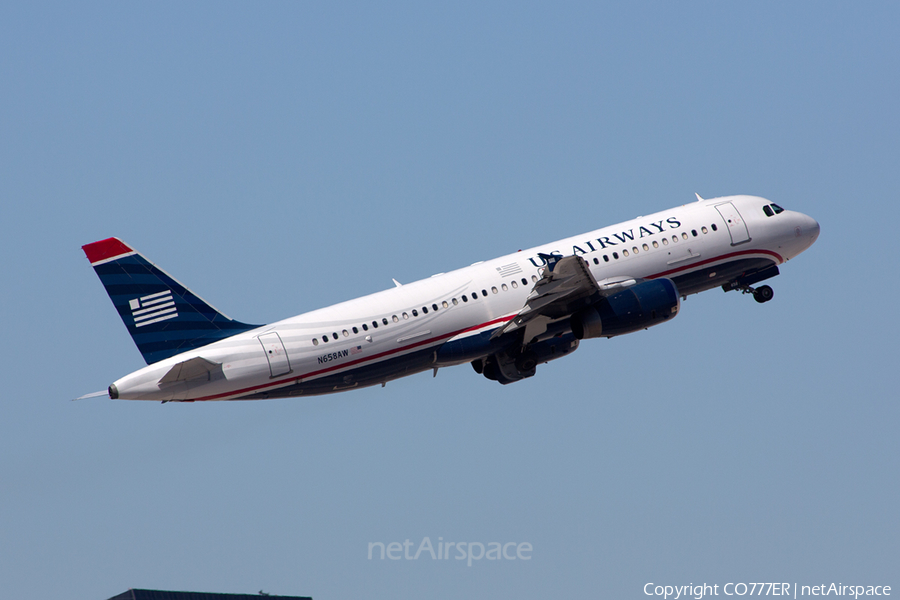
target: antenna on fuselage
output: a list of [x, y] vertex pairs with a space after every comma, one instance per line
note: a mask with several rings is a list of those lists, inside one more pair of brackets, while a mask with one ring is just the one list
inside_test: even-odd
[[396, 287], [401, 287], [402, 285], [401, 283], [396, 280], [397, 279], [392, 278], [392, 280]]
[[704, 200], [699, 194], [695, 192], [695, 196], [697, 197], [698, 202], [700, 202]]

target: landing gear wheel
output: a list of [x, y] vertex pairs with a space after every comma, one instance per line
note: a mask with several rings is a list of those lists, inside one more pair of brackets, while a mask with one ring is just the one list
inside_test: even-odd
[[769, 285], [764, 285], [754, 290], [753, 295], [754, 299], [759, 303], [764, 303], [773, 299], [774, 293], [773, 289]]

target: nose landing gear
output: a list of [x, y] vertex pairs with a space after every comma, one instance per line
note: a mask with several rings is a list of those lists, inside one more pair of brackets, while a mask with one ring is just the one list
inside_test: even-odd
[[752, 287], [752, 285], [764, 280], [779, 275], [778, 266], [772, 265], [771, 266], [761, 270], [744, 274], [740, 277], [723, 285], [722, 289], [726, 292], [733, 290], [739, 290], [744, 294], [752, 294], [757, 303], [765, 303], [771, 300], [774, 296], [774, 291], [770, 286], [764, 285], [757, 288]]
[[765, 285], [755, 289], [750, 288], [748, 291], [752, 291], [753, 296], [757, 303], [764, 303], [770, 301], [774, 296], [774, 291], [769, 285]]
[[759, 303], [765, 303], [771, 300], [774, 296], [774, 291], [770, 286], [765, 285], [755, 288], [748, 285], [733, 287], [732, 289], [740, 290], [742, 294], [752, 294], [755, 301]]

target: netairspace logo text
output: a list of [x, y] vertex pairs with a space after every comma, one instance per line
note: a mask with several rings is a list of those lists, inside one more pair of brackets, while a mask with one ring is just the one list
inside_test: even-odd
[[691, 598], [700, 600], [706, 596], [785, 596], [796, 598], [804, 596], [844, 596], [858, 598], [862, 596], [891, 596], [891, 586], [847, 585], [840, 584], [801, 585], [794, 583], [753, 583], [749, 583], [705, 584], [696, 585], [692, 584], [677, 586], [648, 583], [642, 588], [646, 596], [659, 596], [666, 600], [675, 600]]
[[467, 566], [471, 567], [474, 561], [484, 560], [498, 561], [531, 560], [532, 545], [528, 542], [490, 542], [486, 543], [476, 542], [444, 542], [443, 537], [439, 537], [435, 546], [429, 537], [424, 537], [413, 554], [410, 549], [416, 544], [407, 538], [404, 543], [394, 542], [386, 544], [382, 542], [368, 542], [368, 559], [411, 560], [418, 560], [422, 558], [429, 558], [433, 560], [449, 560], [452, 555], [455, 560], [467, 560]]

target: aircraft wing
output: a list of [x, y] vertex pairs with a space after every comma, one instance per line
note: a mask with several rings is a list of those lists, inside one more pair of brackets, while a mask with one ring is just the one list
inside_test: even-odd
[[568, 316], [591, 303], [591, 298], [600, 295], [602, 290], [590, 272], [586, 260], [574, 255], [563, 257], [541, 254], [546, 263], [541, 279], [537, 281], [522, 310], [506, 325], [493, 333], [492, 338], [525, 328], [524, 338], [527, 342], [545, 331], [548, 323]]
[[567, 318], [579, 310], [597, 302], [600, 298], [634, 285], [642, 280], [627, 276], [622, 276], [596, 280], [590, 272], [588, 264], [583, 258], [573, 255], [562, 257], [553, 255], [539, 254], [546, 262], [541, 279], [537, 281], [522, 310], [506, 325], [493, 333], [492, 339], [525, 328], [523, 339], [526, 343], [545, 332], [548, 324], [560, 319]]

